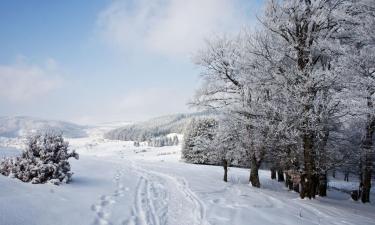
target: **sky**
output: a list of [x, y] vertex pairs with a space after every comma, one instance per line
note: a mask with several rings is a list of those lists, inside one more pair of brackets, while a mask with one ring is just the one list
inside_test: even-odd
[[263, 0], [78, 0], [51, 1], [47, 0], [13, 0], [0, 2], [0, 116], [30, 116], [39, 118], [70, 121], [82, 124], [88, 124], [115, 121], [138, 121], [161, 115], [194, 111], [186, 105], [199, 84], [200, 68], [192, 63], [192, 58], [196, 52], [204, 46], [204, 42], [213, 35], [234, 34], [242, 28], [256, 26], [256, 16], [261, 13]]

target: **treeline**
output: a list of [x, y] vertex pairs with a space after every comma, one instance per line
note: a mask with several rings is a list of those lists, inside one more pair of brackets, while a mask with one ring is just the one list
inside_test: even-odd
[[168, 136], [153, 138], [152, 139], [147, 141], [147, 145], [153, 147], [159, 147], [170, 146], [174, 146], [179, 144], [179, 140], [177, 136], [176, 135], [172, 137], [166, 137]]
[[[179, 144], [179, 140], [177, 136], [177, 135], [172, 136], [174, 137], [163, 136], [150, 139], [146, 141], [147, 146], [152, 147], [158, 147], [171, 146], [175, 146]], [[139, 141], [135, 141], [134, 144], [135, 147], [140, 147], [140, 145]]]
[[327, 192], [327, 172], [336, 169], [345, 170], [358, 175], [360, 179], [359, 196], [363, 202], [369, 202], [374, 158], [375, 111], [374, 106], [375, 80], [375, 0], [269, 0], [263, 16], [259, 18], [259, 27], [257, 31], [244, 30], [234, 37], [215, 37], [195, 56], [195, 63], [202, 68], [202, 85], [196, 93], [192, 105], [202, 109], [216, 110], [221, 116], [218, 120], [196, 120], [188, 127], [183, 148], [183, 156], [187, 161], [195, 163], [208, 163], [219, 162], [223, 165], [226, 173], [228, 165], [247, 163], [251, 166], [250, 181], [253, 186], [260, 187], [258, 172], [260, 166], [266, 162], [271, 164], [273, 177], [278, 170], [280, 176], [285, 173], [289, 188], [297, 190], [302, 198], [314, 198], [317, 194], [324, 197]]
[[158, 117], [151, 120], [130, 125], [112, 130], [105, 135], [106, 138], [114, 140], [133, 141], [143, 142], [151, 140], [160, 137], [165, 136], [171, 133], [182, 133], [185, 129], [187, 124], [191, 118], [198, 118], [209, 113], [205, 112], [199, 112], [201, 113], [184, 114], [180, 114]]

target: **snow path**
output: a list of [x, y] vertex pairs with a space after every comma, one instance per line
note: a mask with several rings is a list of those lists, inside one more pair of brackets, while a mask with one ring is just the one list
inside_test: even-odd
[[[207, 225], [209, 224], [205, 217], [205, 206], [199, 199], [190, 189], [186, 180], [180, 177], [171, 176], [164, 173], [157, 172], [152, 170], [147, 170], [138, 165], [136, 161], [132, 160], [124, 164], [130, 165], [133, 171], [139, 175], [136, 195], [132, 212], [132, 217], [124, 222], [123, 224], [146, 225], [162, 225], [166, 224], [193, 225]], [[120, 154], [124, 154], [122, 151]]]
[[[148, 187], [145, 195], [141, 188], [139, 188], [135, 202], [135, 211], [134, 216], [139, 215], [150, 215], [144, 220], [135, 220], [144, 222], [138, 224], [147, 225], [178, 224], [185, 225], [207, 225], [209, 224], [205, 217], [205, 206], [199, 199], [190, 189], [185, 179], [168, 175], [154, 171], [148, 171], [141, 168], [132, 163], [133, 168], [141, 175], [140, 182], [145, 183]], [[159, 209], [155, 216], [155, 208]], [[168, 208], [174, 209], [169, 211]], [[149, 218], [155, 218], [153, 219], [147, 219]], [[141, 198], [141, 202], [140, 200], [139, 195]], [[149, 204], [144, 204], [146, 202]]]
[[134, 201], [134, 205], [132, 210], [131, 217], [123, 222], [123, 224], [136, 225], [159, 225], [166, 224], [167, 215], [168, 209], [168, 202], [166, 201], [168, 198], [168, 191], [165, 187], [164, 184], [148, 174], [144, 173], [139, 173], [140, 177], [138, 178], [138, 182]]
[[124, 174], [125, 168], [137, 177], [137, 181], [130, 217], [122, 220], [119, 224], [124, 225], [164, 225], [168, 224], [173, 225], [177, 224], [182, 225], [210, 225], [206, 219], [205, 206], [202, 202], [189, 187], [188, 183], [184, 178], [168, 175], [164, 173], [144, 169], [138, 165], [137, 160], [129, 160], [125, 159], [125, 152], [120, 150], [121, 167], [117, 168], [113, 181], [115, 186], [113, 194], [101, 195], [96, 203], [92, 205], [91, 209], [96, 214], [92, 225], [114, 225], [116, 224], [111, 216], [113, 211], [117, 206], [117, 198], [122, 197], [125, 191], [124, 184], [121, 183], [121, 178]]

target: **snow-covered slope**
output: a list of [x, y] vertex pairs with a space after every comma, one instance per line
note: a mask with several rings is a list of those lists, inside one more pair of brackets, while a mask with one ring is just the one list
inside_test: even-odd
[[256, 225], [316, 225], [320, 224], [331, 225], [347, 224], [358, 225], [375, 224], [375, 205], [351, 201], [349, 195], [335, 190], [329, 190], [327, 198], [318, 198], [314, 200], [301, 200], [296, 193], [288, 191], [283, 184], [270, 179], [269, 171], [260, 170], [261, 189], [251, 187], [248, 183], [249, 169], [230, 168], [228, 184], [222, 181], [222, 168], [216, 166], [192, 165], [180, 161], [180, 146], [172, 146], [157, 148], [141, 146], [135, 148], [131, 142], [104, 139], [97, 135], [92, 137], [68, 139], [71, 144], [80, 154], [80, 161], [72, 160], [73, 181], [69, 184], [59, 186], [26, 184], [7, 177], [0, 176], [0, 225], [69, 225], [73, 224], [88, 225], [103, 225], [107, 224], [120, 225]]
[[0, 137], [14, 138], [22, 136], [26, 136], [28, 134], [32, 132], [44, 130], [56, 131], [63, 132], [64, 136], [69, 137], [82, 137], [86, 136], [85, 128], [86, 127], [67, 122], [59, 121], [45, 120], [28, 117], [0, 117]]
[[117, 128], [106, 133], [105, 137], [109, 139], [115, 140], [134, 141], [144, 141], [151, 138], [160, 136], [164, 136], [173, 133], [178, 133], [180, 134], [184, 132], [186, 126], [192, 118], [197, 118], [202, 117], [213, 116], [214, 115], [207, 112], [200, 112], [202, 113], [181, 114], [177, 114], [159, 117], [148, 120], [144, 122], [134, 123], [136, 124], [130, 124], [126, 126]]

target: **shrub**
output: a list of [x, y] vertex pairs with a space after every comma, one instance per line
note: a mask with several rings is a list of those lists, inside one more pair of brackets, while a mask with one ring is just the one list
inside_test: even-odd
[[79, 158], [78, 154], [74, 151], [69, 151], [69, 143], [64, 140], [61, 134], [50, 132], [51, 133], [35, 134], [28, 137], [26, 143], [26, 148], [20, 157], [3, 159], [0, 163], [0, 172], [1, 174], [19, 179], [24, 182], [41, 183], [49, 182], [54, 184], [67, 183], [71, 180], [72, 174], [70, 165], [68, 161], [69, 158], [73, 157], [77, 159]]

